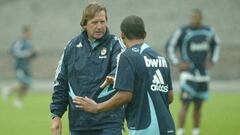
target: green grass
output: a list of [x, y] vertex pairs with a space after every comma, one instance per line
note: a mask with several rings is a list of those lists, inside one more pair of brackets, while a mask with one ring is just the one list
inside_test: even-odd
[[[23, 109], [15, 109], [12, 105], [11, 101], [7, 103], [3, 103], [0, 99], [0, 134], [9, 135], [47, 135], [51, 134], [50, 126], [51, 124], [51, 120], [49, 110], [49, 104], [51, 100], [51, 95], [49, 94], [30, 93], [26, 98], [24, 102], [25, 103]], [[240, 92], [235, 92], [231, 93], [221, 92], [215, 92], [211, 93], [211, 97], [209, 101], [207, 101], [203, 108], [202, 124], [202, 135], [239, 135], [239, 129], [240, 114], [239, 116], [240, 108], [239, 102]], [[177, 113], [180, 107], [178, 96], [177, 94], [174, 102], [171, 106], [172, 113], [176, 124]], [[191, 114], [192, 108], [190, 108], [186, 127], [187, 135], [190, 135], [192, 124]], [[65, 115], [63, 119], [63, 135], [68, 135], [68, 128], [67, 115]]]

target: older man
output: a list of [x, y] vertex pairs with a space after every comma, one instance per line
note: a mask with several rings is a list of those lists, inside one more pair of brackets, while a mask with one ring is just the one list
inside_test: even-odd
[[98, 102], [102, 102], [107, 100], [113, 96], [116, 93], [112, 85], [105, 85], [112, 81], [115, 73], [117, 55], [121, 52], [121, 46], [115, 36], [110, 34], [107, 25], [107, 11], [105, 7], [96, 3], [91, 3], [85, 8], [80, 25], [82, 26], [83, 30], [81, 33], [70, 41], [65, 49], [58, 66], [56, 73], [54, 85], [54, 91], [52, 96], [51, 111], [53, 120], [52, 121], [52, 127], [53, 135], [56, 135], [59, 131], [61, 134], [61, 118], [69, 105], [69, 126], [71, 135], [122, 135], [123, 113], [123, 108], [119, 108], [114, 110], [97, 114], [92, 114], [75, 107], [73, 100], [77, 96], [86, 96], [91, 98]]

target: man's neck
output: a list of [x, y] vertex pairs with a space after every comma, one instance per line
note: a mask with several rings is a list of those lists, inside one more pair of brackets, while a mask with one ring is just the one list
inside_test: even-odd
[[91, 44], [95, 42], [97, 40], [95, 39], [88, 39]]
[[127, 48], [129, 48], [137, 44], [143, 44], [144, 43], [144, 39], [135, 39], [131, 40], [127, 40], [126, 43], [125, 43]]
[[196, 23], [198, 24], [191, 24], [191, 27], [194, 28], [199, 28], [203, 25], [200, 23]]

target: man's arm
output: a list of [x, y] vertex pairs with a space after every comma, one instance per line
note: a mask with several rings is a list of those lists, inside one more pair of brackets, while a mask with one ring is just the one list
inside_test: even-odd
[[122, 106], [128, 103], [132, 100], [132, 92], [126, 91], [119, 91], [110, 99], [104, 102], [97, 104], [94, 100], [90, 99], [87, 97], [76, 97], [73, 101], [76, 105], [76, 107], [84, 109], [87, 112], [96, 113], [100, 112], [104, 112], [108, 111], [113, 110]]
[[117, 58], [119, 54], [124, 49], [123, 46], [122, 47], [120, 43], [116, 38], [112, 40], [115, 40], [111, 42], [115, 42], [111, 44], [112, 46], [111, 57], [110, 55], [111, 59], [111, 71], [108, 75], [103, 83], [100, 87], [101, 89], [102, 87], [102, 89], [106, 87], [107, 85], [115, 83], [114, 82], [114, 78], [116, 70], [117, 60]]
[[68, 103], [68, 89], [67, 72], [67, 67], [65, 63], [66, 55], [66, 49], [65, 49], [59, 62], [56, 71], [54, 83], [54, 90], [52, 96], [52, 102], [50, 106], [50, 109], [53, 116], [63, 117], [62, 116], [65, 111], [66, 111]]
[[107, 111], [114, 109], [123, 105], [131, 101], [132, 99], [134, 88], [134, 84], [135, 78], [134, 69], [132, 64], [129, 59], [130, 56], [125, 53], [127, 52], [123, 52], [119, 57], [117, 66], [116, 77], [114, 87], [118, 90], [119, 90], [112, 98], [107, 101], [98, 104], [94, 101], [86, 97], [85, 98], [81, 97], [76, 98], [74, 101], [77, 106], [84, 109], [86, 111], [91, 112], [95, 112], [93, 113]]
[[174, 98], [173, 88], [172, 84], [171, 69], [170, 65], [167, 61], [168, 69], [168, 79], [167, 77], [168, 81], [168, 91], [167, 95], [168, 99], [168, 103], [171, 104], [173, 102]]
[[174, 98], [173, 90], [169, 90], [168, 93], [168, 103], [171, 104], [173, 102]]
[[178, 29], [177, 29], [173, 35], [169, 40], [166, 45], [166, 50], [167, 56], [172, 64], [177, 65], [179, 67], [180, 71], [183, 71], [188, 69], [189, 68], [189, 64], [186, 62], [180, 60], [182, 59], [179, 59], [176, 53], [177, 48], [181, 49], [179, 47], [179, 46], [182, 34], [182, 29], [180, 28]]
[[182, 31], [179, 27], [179, 29], [177, 29], [173, 35], [169, 40], [166, 45], [166, 50], [167, 56], [171, 62], [172, 64], [176, 65], [180, 63], [180, 61], [176, 54], [176, 48], [179, 47], [179, 39], [182, 33]]
[[210, 42], [210, 55], [211, 53], [210, 58], [210, 63], [212, 64], [216, 64], [218, 62], [219, 58], [220, 51], [220, 47], [219, 43], [220, 45], [220, 40], [218, 36], [217, 35], [214, 30], [212, 30], [213, 32], [213, 36]]
[[116, 71], [117, 63], [117, 58], [120, 53], [121, 53], [124, 48], [120, 45], [120, 43], [117, 39], [113, 39], [115, 40], [113, 44], [112, 45], [112, 50], [110, 58], [111, 56], [111, 72], [107, 75], [110, 76], [114, 76]]
[[51, 125], [53, 135], [62, 134], [62, 129], [61, 118], [65, 111], [66, 111], [68, 104], [68, 88], [67, 73], [66, 58], [66, 49], [65, 49], [59, 62], [58, 65], [56, 72], [54, 84], [54, 91], [52, 95], [52, 102], [50, 105], [50, 109], [52, 116], [52, 127]]

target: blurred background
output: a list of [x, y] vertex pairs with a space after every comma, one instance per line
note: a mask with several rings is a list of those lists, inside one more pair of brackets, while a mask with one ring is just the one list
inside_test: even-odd
[[[240, 21], [240, 1], [238, 0], [164, 0], [99, 0], [99, 2], [107, 7], [108, 13], [108, 25], [112, 33], [119, 35], [120, 30], [119, 27], [123, 18], [132, 14], [140, 16], [144, 19], [148, 35], [147, 36], [146, 42], [165, 56], [165, 44], [173, 32], [180, 26], [188, 23], [190, 14], [193, 8], [199, 8], [203, 11], [204, 19], [204, 23], [214, 27], [221, 40], [221, 50], [220, 61], [216, 66], [212, 68], [210, 72], [212, 79], [211, 87], [213, 92], [213, 102], [209, 101], [213, 106], [217, 106], [221, 103], [225, 104], [220, 108], [215, 108], [219, 111], [211, 112], [211, 105], [207, 106], [204, 111], [208, 111], [209, 106], [210, 114], [205, 113], [205, 119], [209, 121], [204, 123], [215, 124], [217, 118], [213, 118], [209, 115], [220, 112], [224, 109], [239, 110], [240, 106], [236, 104], [231, 108], [230, 104], [238, 101], [232, 101], [226, 104], [223, 100], [230, 101], [226, 98], [239, 100], [240, 92], [240, 27], [239, 28]], [[79, 24], [83, 9], [91, 1], [85, 0], [0, 0], [0, 88], [15, 81], [14, 71], [12, 64], [12, 58], [10, 54], [10, 48], [13, 42], [21, 36], [21, 27], [27, 24], [31, 25], [33, 33], [32, 42], [39, 56], [32, 62], [33, 88], [29, 91], [35, 91], [30, 94], [26, 100], [26, 104], [25, 108], [31, 109], [33, 103], [41, 105], [45, 111], [42, 111], [45, 117], [39, 121], [35, 119], [41, 111], [33, 114], [28, 112], [22, 112], [25, 117], [33, 118], [28, 121], [21, 121], [27, 124], [34, 122], [41, 124], [42, 130], [47, 131], [43, 133], [39, 132], [39, 134], [50, 134], [50, 118], [48, 115], [48, 111], [53, 80], [57, 63], [66, 44], [69, 40], [81, 32], [81, 28]], [[14, 133], [10, 131], [10, 125], [5, 123], [9, 120], [3, 120], [4, 116], [9, 115], [15, 110], [0, 101], [0, 131], [4, 131], [9, 135]], [[216, 132], [209, 133], [205, 131], [205, 134], [210, 135], [220, 134], [227, 135], [236, 135], [240, 133], [231, 131], [236, 129], [233, 121], [240, 120], [239, 115], [233, 118], [229, 112], [225, 112], [227, 116], [218, 117], [229, 117], [229, 122], [231, 129], [226, 130], [230, 132], [217, 132], [219, 128], [214, 127]], [[174, 80], [174, 89], [179, 89], [177, 81], [178, 79], [178, 73], [177, 68], [173, 67], [172, 75]], [[177, 107], [173, 108], [175, 118], [176, 112], [179, 106], [179, 100], [176, 99], [174, 104]], [[29, 134], [35, 131], [33, 129], [28, 132]], [[235, 94], [225, 94], [230, 92]], [[67, 121], [66, 123], [66, 133], [67, 131]], [[223, 119], [218, 121], [224, 121]], [[226, 127], [224, 124], [222, 127]]]

